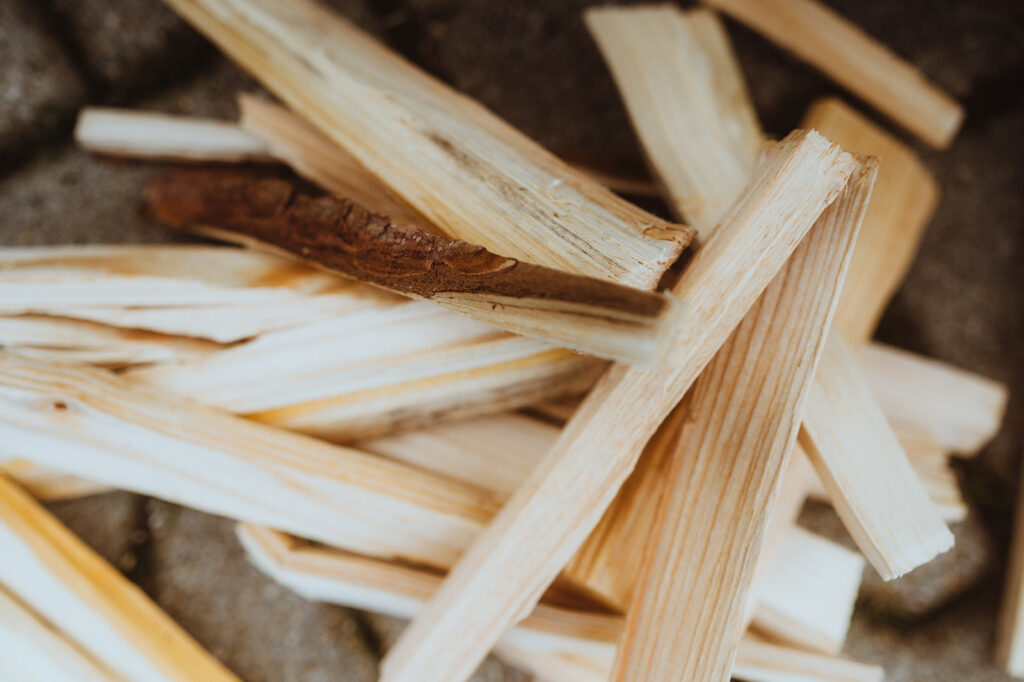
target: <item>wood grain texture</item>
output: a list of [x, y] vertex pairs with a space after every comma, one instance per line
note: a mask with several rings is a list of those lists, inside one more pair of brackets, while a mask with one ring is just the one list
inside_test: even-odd
[[797, 132], [778, 145], [760, 169], [748, 192], [736, 203], [710, 240], [696, 255], [672, 291], [687, 302], [691, 321], [674, 340], [683, 357], [671, 371], [638, 370], [615, 365], [605, 374], [562, 433], [556, 445], [449, 574], [448, 579], [422, 614], [417, 618], [382, 663], [382, 681], [453, 682], [467, 678], [504, 630], [531, 607], [596, 524], [637, 460], [644, 445], [784, 263], [821, 212], [845, 187], [857, 161], [812, 132]]
[[86, 107], [79, 112], [74, 134], [75, 143], [88, 151], [101, 154], [127, 155], [137, 158], [182, 161], [213, 162], [272, 161], [267, 144], [259, 137], [230, 123], [209, 119], [152, 112], [130, 111], [100, 107]]
[[957, 102], [925, 78], [920, 71], [837, 13], [815, 0], [704, 0], [710, 5], [725, 12], [816, 67], [900, 125], [934, 147], [945, 148], [951, 143], [963, 121], [964, 111]]
[[654, 289], [663, 271], [676, 260], [689, 239], [689, 231], [644, 212], [565, 164], [482, 107], [416, 68], [341, 18], [309, 0], [168, 0], [168, 4], [331, 140], [345, 150], [444, 233], [516, 259], [641, 288]]
[[1015, 677], [1024, 677], [1024, 496], [1018, 496], [1005, 586], [999, 618], [996, 639], [996, 659], [1006, 672]]
[[35, 499], [44, 502], [53, 502], [70, 499], [75, 499], [87, 496], [112, 491], [109, 486], [38, 465], [26, 460], [9, 460], [0, 463], [0, 472], [14, 481]]
[[687, 413], [665, 477], [665, 489], [628, 615], [612, 678], [617, 682], [653, 680], [728, 680], [739, 641], [746, 626], [743, 617], [756, 562], [803, 413], [804, 403], [814, 377], [875, 177], [874, 163], [865, 162], [842, 195], [824, 211], [811, 231], [702, 374], [684, 403]]
[[876, 401], [872, 398], [870, 387], [857, 366], [855, 357], [837, 333], [825, 351], [833, 371], [820, 376], [811, 389], [800, 439], [828, 493], [834, 507], [864, 555], [884, 579], [893, 579], [952, 547], [953, 537], [939, 517]]
[[363, 281], [406, 296], [432, 301], [455, 311], [517, 333], [544, 338], [576, 350], [623, 361], [650, 365], [666, 352], [660, 348], [666, 330], [685, 323], [681, 309], [668, 297], [599, 279], [575, 275], [496, 254], [480, 246], [434, 234], [415, 225], [396, 223], [391, 217], [375, 213], [349, 199], [303, 194], [286, 179], [255, 177], [222, 170], [175, 171], [155, 178], [146, 189], [147, 211], [159, 221], [176, 228], [210, 227], [244, 244], [270, 248], [329, 271]]
[[858, 348], [870, 339], [889, 301], [904, 278], [917, 252], [927, 224], [937, 205], [939, 193], [937, 183], [919, 158], [904, 144], [848, 105], [836, 98], [825, 98], [815, 102], [804, 116], [802, 127], [817, 130], [850, 152], [874, 157], [879, 160], [879, 176], [864, 221], [837, 314], [836, 326], [851, 345]]
[[392, 556], [449, 567], [497, 509], [491, 494], [364, 453], [248, 421], [163, 392], [132, 384], [100, 370], [43, 363], [0, 352], [0, 459], [22, 459], [108, 485], [166, 499], [215, 514], [272, 525], [311, 538], [382, 556]]
[[7, 478], [0, 476], [0, 540], [4, 548], [4, 558], [0, 565], [0, 583], [95, 660], [127, 680], [143, 682], [237, 682], [237, 678], [205, 651], [145, 596], [143, 592], [97, 555]]

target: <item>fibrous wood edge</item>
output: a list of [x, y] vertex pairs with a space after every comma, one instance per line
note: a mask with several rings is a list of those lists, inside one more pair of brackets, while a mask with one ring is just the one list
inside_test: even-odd
[[[672, 292], [687, 301], [692, 322], [673, 340], [686, 358], [676, 362], [672, 370], [646, 371], [615, 365], [603, 376], [540, 465], [462, 557], [424, 612], [417, 618], [382, 663], [382, 681], [453, 682], [467, 678], [504, 630], [530, 608], [594, 527], [639, 456], [646, 442], [784, 263], [821, 212], [844, 189], [857, 161], [812, 132], [796, 132], [778, 145], [761, 169], [757, 178], [682, 275]], [[476, 625], [467, 632], [464, 626], [469, 618]]]
[[325, 270], [364, 281], [405, 296], [428, 300], [465, 315], [517, 333], [544, 338], [577, 350], [627, 362], [650, 365], [656, 356], [665, 356], [659, 347], [667, 330], [686, 323], [681, 306], [670, 297], [537, 265], [488, 251], [482, 246], [437, 235], [415, 225], [399, 223], [345, 198], [304, 195], [290, 181], [222, 170], [178, 171], [159, 176], [146, 187], [146, 202], [150, 215], [175, 228], [211, 227], [232, 241], [274, 250]]
[[[657, 111], [659, 93], [674, 89], [677, 83], [698, 80], [705, 62], [726, 63], [735, 59], [720, 26], [715, 31], [697, 31], [696, 26], [717, 26], [713, 16], [682, 12], [670, 6], [652, 9], [610, 8], [593, 11], [588, 23], [628, 102], [632, 98], [631, 112]], [[673, 202], [674, 209], [698, 209], [686, 219], [698, 229], [701, 237], [714, 233], [720, 216], [707, 209], [728, 207], [728, 196], [738, 196], [745, 182], [738, 173], [716, 173], [717, 165], [706, 163], [705, 154], [691, 153], [697, 148], [711, 147], [721, 159], [737, 158], [736, 143], [720, 128], [710, 125], [703, 129], [685, 125], [686, 116], [640, 117], [633, 124], [649, 131], [641, 140], [679, 138], [674, 155], [651, 156], [651, 162], [667, 164], [661, 178], [681, 183], [672, 190], [686, 200]], [[693, 98], [677, 100], [675, 108], [701, 109], [715, 105], [717, 111], [689, 117], [744, 121], [749, 129], [744, 138], [760, 136], [756, 121], [746, 116], [731, 116], [731, 107], [744, 111], [745, 89], [741, 78], [734, 71], [730, 77], [704, 81], [702, 104]], [[862, 461], [854, 443], [818, 442], [819, 448], [832, 447], [832, 451], [818, 461], [856, 469]], [[861, 419], [861, 425], [875, 429], [858, 434], [866, 449], [887, 447], [896, 439], [886, 423]], [[630, 515], [645, 513], [643, 507], [656, 497], [650, 494], [634, 505], [625, 500], [624, 509], [616, 514], [621, 528], [618, 532], [619, 544], [632, 544]], [[905, 509], [911, 500], [920, 499], [920, 483], [911, 478], [881, 469], [860, 472], [918, 488], [899, 502]], [[838, 369], [831, 366], [835, 352], [824, 353], [814, 382], [833, 381]], [[903, 549], [883, 544], [880, 549], [909, 555], [934, 556], [935, 546]], [[846, 404], [845, 409], [871, 412], [878, 409], [870, 392], [856, 394], [867, 405]], [[616, 544], [617, 530], [613, 527], [592, 541]], [[926, 505], [923, 509], [914, 509], [918, 521], [934, 511]], [[646, 88], [638, 88], [632, 84], [641, 74], [648, 83]], [[715, 187], [711, 198], [699, 193], [703, 187]], [[890, 515], [895, 526], [904, 522], [899, 513]], [[826, 341], [831, 345], [841, 341], [837, 332]], [[706, 55], [703, 61], [685, 57], [691, 53]], [[851, 495], [847, 502], [852, 508], [861, 500]], [[684, 180], [691, 175], [702, 180], [699, 184]], [[862, 250], [853, 259], [872, 257]], [[890, 448], [891, 456], [906, 459], [902, 454]], [[872, 502], [885, 504], [885, 498], [876, 497]], [[819, 425], [809, 433], [820, 433], [823, 427]], [[892, 494], [899, 495], [899, 486], [892, 487]], [[817, 419], [816, 413], [809, 412], [806, 418]], [[590, 550], [592, 556], [599, 555], [600, 550]], [[662, 27], [676, 25], [671, 32]], [[618, 555], [610, 549], [605, 556]], [[898, 469], [904, 462], [891, 465]], [[873, 560], [878, 554], [867, 553]], [[689, 139], [696, 135], [701, 141]]]
[[1007, 573], [996, 635], [996, 660], [1003, 669], [1012, 676], [1020, 678], [1024, 677], [1024, 495], [1018, 494], [1012, 539], [1009, 554]]
[[230, 123], [193, 117], [152, 112], [129, 111], [102, 107], [86, 107], [79, 112], [74, 134], [75, 142], [88, 151], [102, 154], [125, 155], [140, 158], [181, 161], [224, 162], [257, 161], [271, 161], [267, 145], [262, 139]]
[[670, 456], [663, 494], [627, 616], [612, 679], [618, 682], [653, 680], [728, 680], [745, 623], [743, 616], [760, 551], [801, 420], [808, 389], [814, 378], [877, 169], [867, 160], [849, 181], [846, 191], [821, 214], [811, 231], [697, 380], [683, 404], [688, 412]]
[[824, 352], [833, 371], [826, 375], [820, 373], [809, 397], [800, 439], [845, 526], [867, 559], [885, 580], [894, 579], [953, 547], [953, 536], [941, 520], [873, 396], [870, 387], [857, 366], [855, 356], [835, 332]]
[[0, 584], [0, 657], [5, 668], [11, 666], [12, 679], [23, 680], [27, 682], [34, 680], [59, 682], [63, 680], [86, 682], [120, 682], [124, 680], [101, 668], [99, 664], [64, 637]]
[[341, 18], [310, 1], [167, 0], [172, 7], [281, 98], [449, 236], [480, 245], [513, 258], [643, 288], [652, 288], [689, 240], [690, 230], [661, 220], [633, 206], [560, 161], [476, 103], [414, 67]]
[[891, 50], [826, 6], [814, 0], [704, 0], [710, 5], [725, 12], [813, 65], [903, 127], [934, 147], [945, 148], [952, 142], [964, 118], [963, 108], [951, 97], [925, 78], [919, 70], [899, 57]]
[[[239, 524], [237, 534], [253, 562], [274, 579], [308, 599], [363, 609], [401, 618], [414, 618], [444, 580], [441, 575], [418, 568], [297, 541], [284, 533], [247, 524]], [[607, 681], [622, 625], [622, 616], [568, 609], [543, 603], [503, 636], [495, 648], [499, 655], [512, 649], [528, 658], [517, 657], [516, 663], [545, 660], [554, 656], [564, 671], [582, 674], [589, 669], [591, 676], [578, 679]], [[742, 642], [735, 669], [753, 682], [775, 682], [773, 675], [801, 671], [809, 674], [819, 667], [824, 670], [834, 667], [837, 671], [850, 670], [850, 676], [835, 676], [835, 682], [869, 680], [876, 678], [856, 676], [853, 672], [873, 667], [759, 642], [756, 637], [748, 635]]]
[[895, 427], [926, 436], [958, 455], [969, 456], [976, 454], [993, 438], [1000, 428], [1009, 396], [1008, 387], [1004, 384], [964, 370], [890, 346], [875, 343], [860, 350], [859, 359], [869, 370], [866, 374], [872, 391], [885, 411], [887, 418]]
[[836, 326], [851, 345], [858, 349], [871, 337], [886, 306], [905, 276], [916, 254], [928, 222], [936, 207], [939, 193], [937, 183], [919, 158], [904, 144], [839, 99], [830, 97], [817, 100], [805, 114], [802, 126], [817, 130], [849, 152], [876, 157], [879, 161], [879, 177], [866, 215], [837, 313]]
[[146, 597], [144, 593], [103, 560], [7, 478], [0, 476], [0, 534], [4, 548], [4, 557], [0, 565], [0, 583], [97, 661], [129, 680], [142, 682], [233, 681], [238, 679], [205, 651]]
[[378, 555], [399, 557], [428, 564], [450, 566], [496, 510], [493, 494], [371, 455], [252, 422], [155, 390], [130, 383], [102, 370], [42, 363], [7, 352], [0, 353], [0, 459], [23, 459], [111, 486], [155, 496], [223, 516], [281, 527], [299, 535]]

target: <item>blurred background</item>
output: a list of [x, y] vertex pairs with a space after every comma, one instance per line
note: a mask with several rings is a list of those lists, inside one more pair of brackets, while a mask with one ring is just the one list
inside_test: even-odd
[[[916, 262], [882, 322], [877, 338], [997, 379], [1011, 386], [1010, 404], [1002, 432], [978, 458], [957, 465], [971, 511], [967, 520], [954, 525], [957, 549], [894, 584], [867, 574], [846, 651], [851, 657], [885, 666], [889, 680], [1009, 680], [991, 663], [994, 627], [1001, 593], [1024, 436], [1024, 4], [1016, 1], [830, 0], [828, 4], [905, 58], [966, 106], [967, 122], [949, 150], [938, 152], [916, 142], [811, 69], [732, 21], [728, 27], [766, 131], [781, 136], [797, 125], [813, 98], [839, 94], [913, 147], [939, 181], [942, 197]], [[154, 242], [182, 239], [138, 214], [139, 193], [154, 169], [144, 164], [95, 159], [74, 148], [69, 137], [76, 112], [84, 104], [108, 104], [234, 119], [236, 92], [260, 88], [156, 0], [0, 0], [0, 245], [108, 242]], [[370, 682], [376, 678], [376, 662], [401, 626], [393, 620], [305, 602], [249, 567], [228, 521], [131, 494], [114, 493], [53, 506], [61, 519], [141, 586], [200, 642], [248, 682], [279, 680]], [[621, 172], [643, 169], [641, 153], [611, 79], [580, 17], [593, 0], [335, 0], [329, 4], [421, 66], [474, 97], [566, 159]], [[840, 540], [843, 527], [828, 506], [810, 504], [800, 522]], [[490, 660], [476, 677], [480, 681], [526, 681], [530, 677]]]

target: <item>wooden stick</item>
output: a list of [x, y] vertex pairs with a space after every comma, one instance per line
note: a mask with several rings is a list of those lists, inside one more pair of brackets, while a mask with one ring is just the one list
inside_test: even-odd
[[[414, 618], [442, 583], [442, 577], [422, 569], [357, 555], [332, 548], [304, 543], [280, 532], [240, 523], [237, 534], [253, 562], [274, 579], [308, 599], [374, 611], [401, 618]], [[558, 678], [559, 682], [569, 679], [606, 681], [622, 627], [621, 616], [571, 610], [542, 602], [525, 618], [503, 635], [497, 646], [498, 653], [517, 651], [516, 664], [534, 661], [548, 661], [561, 664], [559, 669], [581, 675], [590, 670], [590, 677]], [[843, 671], [845, 662], [854, 671], [868, 666], [761, 643], [755, 636], [746, 635], [741, 643], [734, 670], [753, 682], [791, 679], [772, 675], [806, 673], [831, 666]], [[873, 680], [877, 677], [840, 676], [834, 680]]]
[[266, 143], [260, 138], [229, 123], [195, 117], [146, 112], [128, 112], [116, 109], [99, 107], [86, 107], [80, 111], [74, 133], [75, 141], [88, 151], [103, 154], [122, 155], [129, 154], [134, 157], [178, 161], [226, 162], [253, 161], [265, 162], [271, 160]]
[[109, 491], [113, 489], [108, 486], [38, 465], [26, 460], [12, 460], [0, 463], [0, 474], [8, 476], [29, 493], [33, 498], [42, 502], [53, 502], [70, 499], [74, 499]]
[[661, 220], [633, 206], [560, 161], [482, 107], [414, 67], [347, 22], [308, 0], [167, 0], [171, 6], [292, 107], [450, 237], [465, 240], [508, 257], [641, 288], [654, 289], [663, 271], [676, 260], [689, 239], [691, 231]]
[[[887, 425], [880, 407], [872, 399], [869, 385], [857, 368], [854, 355], [837, 334], [824, 351], [833, 370], [829, 375], [820, 375], [812, 388], [800, 440], [816, 469], [835, 508], [860, 549], [884, 579], [895, 578], [951, 548], [953, 536], [938, 517], [899, 443]], [[858, 441], [866, 434], [872, 434], [871, 445], [866, 447]]]
[[665, 477], [665, 493], [651, 533], [649, 548], [629, 611], [612, 679], [618, 682], [649, 680], [727, 680], [745, 624], [742, 616], [759, 552], [803, 413], [803, 404], [815, 372], [875, 176], [874, 163], [866, 162], [843, 194], [822, 215], [811, 232], [700, 377], [686, 402], [687, 413]]
[[7, 478], [0, 476], [0, 539], [4, 547], [4, 559], [0, 564], [0, 582], [42, 617], [60, 629], [65, 636], [103, 665], [126, 679], [143, 682], [228, 681], [238, 680], [151, 602], [144, 593], [98, 556]]
[[23, 603], [0, 586], [0, 656], [4, 661], [4, 667], [14, 674], [11, 679], [22, 680], [74, 680], [84, 682], [118, 682], [120, 678], [103, 669], [86, 654], [69, 642]]
[[261, 179], [220, 171], [177, 172], [155, 179], [147, 189], [148, 210], [159, 220], [174, 227], [212, 226], [220, 237], [226, 230], [230, 239], [265, 246], [334, 272], [364, 281], [407, 296], [430, 301], [513, 332], [550, 339], [577, 350], [631, 363], [652, 364], [654, 359], [669, 354], [661, 345], [668, 330], [683, 324], [682, 313], [670, 298], [597, 279], [573, 275], [494, 254], [479, 246], [432, 234], [416, 226], [396, 223], [349, 200], [326, 196], [315, 198], [299, 193], [288, 181], [274, 178]]
[[872, 392], [877, 396], [889, 420], [897, 427], [930, 437], [942, 446], [960, 455], [969, 456], [975, 454], [987, 444], [999, 430], [1010, 393], [1006, 385], [912, 353], [881, 344], [872, 344], [861, 351], [860, 360], [869, 370], [867, 374]]
[[[467, 677], [506, 628], [528, 610], [597, 523], [647, 441], [779, 269], [818, 216], [846, 184], [857, 162], [812, 132], [792, 134], [773, 151], [750, 188], [687, 268], [672, 292], [687, 300], [694, 325], [685, 328], [674, 342], [688, 356], [671, 371], [653, 372], [614, 366], [602, 378], [539, 466], [452, 570], [444, 586], [382, 662], [382, 681], [453, 682]], [[475, 625], [468, 633], [464, 626], [469, 618]], [[700, 331], [697, 337], [687, 336], [686, 330]]]
[[934, 147], [947, 148], [963, 123], [964, 111], [957, 102], [926, 79], [920, 71], [880, 43], [827, 7], [813, 0], [704, 0], [710, 5], [727, 13], [808, 62], [860, 97], [900, 125]]
[[879, 177], [866, 215], [837, 314], [836, 325], [849, 343], [858, 349], [871, 337], [889, 301], [903, 280], [916, 254], [925, 229], [938, 201], [937, 183], [924, 165], [908, 147], [840, 100], [832, 97], [816, 101], [804, 117], [802, 126], [817, 130], [850, 152], [879, 158]]
[[303, 536], [382, 556], [393, 556], [444, 567], [450, 566], [496, 510], [495, 500], [488, 493], [369, 455], [237, 418], [160, 391], [134, 385], [100, 370], [47, 364], [0, 352], [0, 459], [23, 459], [105, 484], [158, 497], [233, 518], [274, 525]]
[[[1016, 678], [1024, 677], [1024, 496], [1018, 492], [1013, 534], [1009, 555], [1009, 562], [996, 639], [996, 659], [1005, 671]], [[1018, 490], [1024, 490], [1024, 484]]]

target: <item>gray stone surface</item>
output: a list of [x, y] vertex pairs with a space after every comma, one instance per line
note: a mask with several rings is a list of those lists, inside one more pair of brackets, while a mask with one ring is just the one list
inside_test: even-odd
[[[529, 682], [534, 678], [492, 656], [485, 660], [471, 678], [469, 682]], [[372, 629], [383, 652], [388, 650], [397, 640], [407, 625], [407, 621], [377, 614], [367, 613], [363, 615]]]
[[60, 43], [49, 33], [37, 7], [27, 0], [3, 0], [0, 4], [0, 172], [31, 144], [51, 136], [61, 129], [84, 100], [85, 86]]
[[45, 0], [52, 12], [74, 42], [75, 47], [88, 73], [111, 93], [119, 97], [135, 89], [147, 89], [211, 56], [214, 51], [204, 40], [160, 0]]
[[234, 522], [151, 499], [147, 506], [150, 541], [144, 563], [137, 573], [140, 584], [149, 595], [204, 646], [247, 682], [371, 682], [376, 679], [376, 660], [351, 613], [343, 608], [311, 603], [275, 583], [250, 564], [234, 534]]

